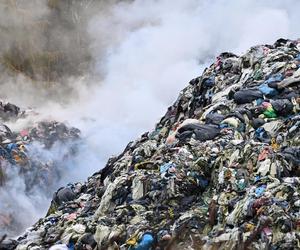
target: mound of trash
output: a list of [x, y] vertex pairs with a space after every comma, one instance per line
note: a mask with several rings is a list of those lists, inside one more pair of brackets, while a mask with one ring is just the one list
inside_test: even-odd
[[[0, 102], [0, 193], [0, 234], [6, 233], [11, 234], [20, 232], [22, 221], [18, 221], [25, 219], [19, 218], [16, 214], [19, 208], [17, 202], [23, 201], [17, 201], [12, 197], [3, 197], [4, 193], [11, 188], [11, 187], [17, 176], [24, 184], [24, 194], [29, 198], [32, 193], [38, 190], [39, 194], [51, 199], [54, 190], [57, 189], [57, 184], [61, 178], [63, 172], [68, 170], [62, 167], [64, 161], [76, 154], [76, 144], [80, 138], [80, 131], [72, 127], [67, 127], [64, 123], [53, 121], [41, 121], [29, 126], [16, 131], [9, 128], [5, 123], [18, 123], [19, 119], [25, 119], [31, 112], [23, 111], [14, 104]], [[63, 152], [60, 153], [60, 158], [52, 157], [42, 157], [43, 152], [49, 152], [59, 145], [68, 145]]]
[[[30, 151], [28, 154], [28, 149], [32, 144], [37, 143], [41, 148], [50, 150], [55, 143], [65, 143], [79, 139], [80, 131], [74, 127], [68, 128], [64, 123], [53, 121], [41, 121], [28, 128], [25, 128], [19, 131], [13, 131], [3, 123], [0, 124], [0, 155], [1, 159], [0, 170], [0, 184], [5, 185], [5, 169], [10, 167], [8, 165], [16, 165], [20, 168], [19, 173], [24, 175], [26, 186], [28, 190], [40, 182], [37, 180], [48, 172], [48, 177], [58, 170], [57, 168], [53, 166], [53, 162], [43, 162], [37, 157], [33, 157]], [[0, 120], [4, 121], [17, 121], [17, 119], [26, 117], [26, 111], [22, 111], [19, 107], [13, 104], [0, 102]], [[51, 180], [45, 176], [41, 181], [43, 185]], [[31, 179], [30, 183], [26, 183], [29, 181], [27, 177]]]
[[109, 159], [105, 167], [82, 183], [76, 183], [60, 189], [55, 194], [46, 217], [41, 219], [16, 240], [3, 240], [0, 249], [95, 249], [127, 249], [131, 250], [186, 249], [295, 249], [299, 247], [300, 237], [300, 213], [299, 186], [300, 144], [299, 139], [300, 111], [300, 41], [280, 39], [273, 45], [263, 45], [253, 47], [241, 57], [231, 53], [221, 53], [210, 67], [206, 68], [202, 75], [192, 80], [158, 123], [153, 131], [147, 132], [135, 141], [129, 143], [121, 155]]

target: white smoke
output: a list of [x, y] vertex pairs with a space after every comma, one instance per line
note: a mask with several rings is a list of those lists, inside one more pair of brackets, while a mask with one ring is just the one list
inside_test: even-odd
[[77, 180], [83, 181], [94, 172], [102, 168], [110, 155], [119, 153], [129, 141], [139, 136], [142, 132], [152, 129], [158, 120], [177, 97], [179, 91], [193, 78], [200, 75], [205, 67], [212, 62], [220, 52], [229, 51], [240, 54], [253, 45], [271, 43], [281, 37], [295, 39], [299, 38], [300, 2], [295, 0], [241, 0], [237, 1], [223, 0], [150, 0], [146, 1], [136, 0], [111, 4], [104, 13], [102, 9], [90, 16], [87, 29], [90, 41], [90, 50], [94, 60], [93, 68], [81, 78], [69, 79], [66, 82], [76, 94], [76, 98], [54, 102], [50, 98], [46, 100], [47, 91], [38, 89], [33, 85], [24, 85], [25, 79], [21, 77], [15, 84], [8, 81], [1, 85], [1, 96], [22, 106], [33, 106], [44, 118], [49, 117], [61, 121], [65, 121], [81, 130], [86, 143], [74, 161], [73, 171], [65, 175], [65, 183]]
[[5, 188], [1, 187], [0, 192], [0, 235], [7, 234], [10, 236], [13, 236], [23, 231], [25, 227], [27, 227], [34, 223], [39, 217], [43, 216], [45, 212], [48, 208], [49, 197], [47, 197], [39, 190], [34, 189], [29, 196], [26, 192], [26, 187], [23, 178], [18, 175], [18, 168], [10, 165], [7, 169], [6, 174], [9, 179], [6, 184]]
[[187, 83], [191, 79], [201, 74], [205, 66], [213, 62], [215, 56], [224, 51], [230, 51], [240, 54], [253, 45], [259, 44], [272, 43], [280, 37], [297, 38], [300, 30], [297, 25], [300, 20], [296, 10], [300, 6], [300, 2], [294, 1], [255, 1], [251, 0], [235, 1], [203, 1], [195, 0], [179, 1], [155, 0], [143, 1], [138, 0], [131, 2], [123, 2], [111, 6], [106, 16], [101, 15], [92, 17], [89, 26], [89, 33], [93, 42], [91, 47], [96, 63], [93, 72], [102, 76], [102, 80], [87, 89], [79, 88], [83, 93], [75, 106], [69, 106], [66, 111], [71, 110], [76, 112], [71, 115], [75, 125], [79, 125], [78, 118], [82, 116], [90, 117], [93, 122], [88, 123], [83, 122], [80, 128], [85, 133], [99, 155], [105, 158], [120, 151], [128, 141], [133, 139], [143, 132], [154, 127], [154, 124], [176, 98], [179, 92]]

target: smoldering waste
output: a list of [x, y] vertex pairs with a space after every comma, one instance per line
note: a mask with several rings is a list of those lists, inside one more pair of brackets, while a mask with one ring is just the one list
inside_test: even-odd
[[299, 89], [300, 75], [300, 42], [280, 39], [272, 45], [264, 45], [252, 47], [244, 55], [238, 56], [231, 53], [221, 53], [214, 63], [203, 72], [202, 76], [193, 79], [153, 129], [127, 145], [122, 154], [109, 160], [104, 168], [89, 178], [86, 182], [73, 184], [57, 191], [46, 216], [40, 220], [15, 241], [7, 241], [2, 243], [18, 249], [119, 249], [141, 250], [162, 249], [295, 249], [299, 246], [300, 235], [299, 231], [300, 223], [299, 180], [300, 149], [299, 145], [300, 105]]

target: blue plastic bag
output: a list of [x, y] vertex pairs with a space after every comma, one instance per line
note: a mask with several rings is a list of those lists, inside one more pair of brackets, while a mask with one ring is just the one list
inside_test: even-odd
[[265, 84], [261, 84], [259, 87], [259, 89], [265, 96], [270, 97], [276, 96], [278, 93], [279, 92], [275, 89], [268, 86], [268, 85], [264, 83]]
[[145, 233], [142, 237], [140, 241], [137, 246], [136, 246], [133, 248], [130, 249], [135, 250], [151, 250], [152, 248], [153, 242], [154, 244], [154, 239], [152, 235], [153, 234], [147, 233]]

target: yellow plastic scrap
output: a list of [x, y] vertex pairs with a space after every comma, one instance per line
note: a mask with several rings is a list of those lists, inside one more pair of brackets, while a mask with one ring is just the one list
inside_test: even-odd
[[170, 218], [174, 218], [174, 212], [172, 208], [168, 208], [170, 209], [168, 210]]
[[277, 150], [280, 148], [279, 144], [277, 144], [275, 138], [272, 138], [271, 141], [271, 145], [272, 149], [276, 151]]
[[15, 155], [14, 158], [17, 163], [22, 163], [23, 162], [21, 157], [19, 155]]
[[27, 160], [28, 160], [26, 155], [24, 155], [24, 152], [19, 152], [15, 150], [12, 151], [12, 156], [16, 163], [21, 165], [26, 164]]
[[[134, 165], [134, 170], [144, 169], [151, 170], [158, 170], [158, 166], [154, 165], [155, 164], [151, 161], [146, 161], [144, 162], [138, 163]], [[149, 165], [152, 167], [147, 166]]]
[[135, 246], [137, 243], [137, 239], [136, 235], [134, 236], [133, 236], [126, 241], [126, 244], [131, 246]]
[[14, 151], [12, 151], [12, 153], [14, 160], [18, 163], [22, 162], [22, 159], [18, 153]]
[[245, 225], [245, 231], [248, 232], [253, 231], [255, 229], [255, 225], [248, 223]]
[[138, 241], [141, 237], [143, 232], [139, 231], [137, 232], [135, 232], [126, 242], [127, 245], [132, 246], [136, 246], [138, 242]]

